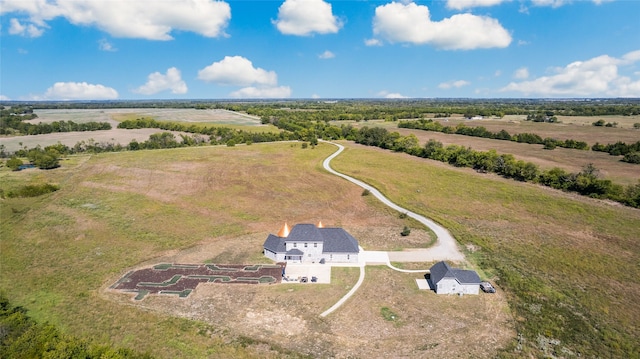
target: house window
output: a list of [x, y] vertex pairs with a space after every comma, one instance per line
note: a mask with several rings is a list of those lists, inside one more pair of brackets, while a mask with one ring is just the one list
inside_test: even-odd
[[297, 247], [297, 243], [294, 242], [293, 245], [294, 248]]
[[317, 248], [317, 243], [314, 243], [314, 248]]
[[307, 248], [308, 247], [308, 243], [304, 243], [304, 247]]
[[350, 256], [348, 253], [347, 258], [347, 260], [350, 260]]

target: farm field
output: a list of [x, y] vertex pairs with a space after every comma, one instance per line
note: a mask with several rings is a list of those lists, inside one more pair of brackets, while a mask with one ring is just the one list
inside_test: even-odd
[[[636, 164], [627, 163], [620, 161], [623, 156], [612, 156], [604, 152], [588, 151], [560, 148], [552, 150], [545, 150], [542, 145], [529, 144], [429, 131], [402, 128], [398, 128], [395, 122], [370, 121], [366, 123], [358, 123], [356, 127], [369, 126], [381, 126], [392, 132], [397, 132], [404, 135], [414, 134], [419, 140], [422, 145], [430, 139], [438, 140], [445, 145], [455, 144], [481, 151], [486, 151], [494, 149], [499, 153], [511, 153], [518, 159], [537, 164], [542, 169], [549, 169], [555, 167], [559, 167], [571, 172], [580, 172], [585, 165], [593, 163], [603, 177], [611, 180], [615, 183], [626, 185], [636, 184], [640, 178], [640, 167]], [[590, 146], [598, 142], [603, 144], [621, 141], [628, 144], [640, 141], [640, 131], [632, 128], [613, 128], [560, 124], [536, 123], [528, 121], [503, 120], [480, 120], [470, 121], [460, 118], [448, 120], [449, 122], [440, 121], [443, 125], [456, 126], [459, 122], [471, 127], [483, 126], [492, 132], [498, 132], [503, 129], [512, 134], [525, 132], [537, 134], [544, 138], [549, 137], [560, 139], [572, 139], [587, 142]], [[627, 116], [616, 116], [614, 120], [623, 121]], [[626, 121], [640, 121], [632, 119]]]
[[278, 131], [272, 126], [261, 125], [260, 120], [247, 114], [219, 109], [211, 110], [179, 109], [168, 109], [123, 108], [119, 109], [106, 109], [96, 110], [92, 109], [46, 110], [34, 110], [39, 117], [28, 122], [35, 123], [48, 123], [56, 121], [72, 121], [77, 123], [96, 122], [110, 122], [112, 130], [103, 131], [56, 133], [41, 135], [6, 137], [0, 137], [0, 144], [3, 144], [8, 151], [14, 151], [24, 147], [32, 148], [38, 145], [43, 147], [54, 145], [59, 142], [70, 147], [81, 141], [88, 141], [92, 140], [98, 143], [118, 143], [126, 145], [133, 140], [140, 142], [146, 141], [151, 134], [162, 132], [158, 129], [136, 129], [126, 130], [117, 128], [120, 121], [145, 117], [150, 117], [160, 121], [187, 122], [202, 125], [211, 125], [241, 128], [247, 131], [255, 130], [266, 131]]
[[[360, 189], [321, 170], [322, 160], [336, 149], [326, 144], [304, 150], [298, 143], [274, 143], [232, 147], [220, 146], [114, 153], [73, 157], [56, 170], [0, 171], [3, 189], [23, 183], [51, 182], [60, 184], [62, 190], [36, 199], [2, 199], [1, 250], [3, 272], [0, 287], [14, 303], [25, 306], [38, 319], [56, 324], [68, 332], [148, 352], [159, 357], [297, 357], [300, 353], [316, 357], [484, 357], [499, 354], [506, 357], [541, 356], [564, 350], [595, 356], [635, 352], [640, 309], [635, 299], [640, 293], [637, 281], [639, 210], [455, 168], [437, 162], [344, 142], [348, 150], [331, 163], [336, 169], [369, 182], [398, 204], [431, 217], [451, 230], [466, 251], [470, 265], [499, 286], [497, 295], [454, 297], [416, 290], [415, 279], [421, 275], [394, 272], [385, 267], [367, 267], [366, 283], [347, 304], [325, 319], [318, 315], [348, 291], [357, 279], [357, 269], [334, 269], [331, 285], [200, 285], [188, 298], [152, 296], [136, 304], [130, 297], [107, 289], [129, 270], [165, 263], [268, 263], [260, 249], [267, 235], [276, 231], [284, 223], [317, 222], [344, 227], [367, 249], [392, 250], [405, 247], [419, 247], [430, 241], [429, 233], [416, 227], [406, 238], [399, 235], [404, 225], [415, 225], [380, 205]], [[406, 264], [406, 268], [428, 268], [432, 263]]]
[[163, 108], [119, 108], [117, 109], [70, 109], [66, 110], [54, 109], [49, 110], [39, 109], [34, 111], [39, 117], [31, 122], [50, 122], [63, 120], [76, 122], [105, 121], [113, 120], [118, 121], [123, 118], [150, 117], [160, 121], [168, 121], [201, 123], [235, 125], [260, 125], [260, 119], [253, 116], [236, 112], [220, 109], [214, 109], [198, 110], [190, 108], [181, 109]]

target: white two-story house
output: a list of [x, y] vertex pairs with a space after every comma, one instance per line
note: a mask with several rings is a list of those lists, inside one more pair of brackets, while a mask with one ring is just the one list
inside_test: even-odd
[[359, 248], [357, 240], [341, 228], [326, 228], [321, 225], [307, 224], [297, 224], [291, 229], [285, 224], [277, 235], [270, 234], [263, 245], [264, 255], [277, 262], [300, 263], [358, 263]]

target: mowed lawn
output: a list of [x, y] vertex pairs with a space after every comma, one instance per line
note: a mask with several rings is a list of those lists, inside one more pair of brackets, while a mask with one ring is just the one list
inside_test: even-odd
[[[339, 226], [355, 233], [366, 233], [368, 228], [402, 228], [406, 222], [376, 204], [358, 188], [321, 170], [322, 160], [336, 149], [328, 143], [304, 150], [298, 143], [273, 143], [231, 147], [206, 147], [115, 153], [76, 157], [64, 162], [61, 168], [49, 171], [0, 172], [3, 190], [26, 183], [57, 182], [62, 190], [36, 199], [2, 199], [0, 288], [15, 305], [23, 305], [39, 320], [52, 322], [68, 332], [145, 351], [161, 357], [296, 357], [296, 353], [260, 337], [247, 337], [206, 321], [184, 319], [194, 308], [174, 297], [155, 300], [185, 307], [181, 317], [167, 314], [151, 304], [131, 305], [131, 301], [113, 300], [104, 290], [131, 268], [187, 256], [193, 259], [253, 263], [264, 262], [260, 247], [268, 233], [275, 233], [283, 223], [317, 222]], [[640, 211], [629, 208], [504, 179], [401, 154], [344, 142], [348, 150], [331, 163], [336, 169], [371, 183], [400, 205], [430, 217], [451, 230], [484, 277], [492, 278], [509, 302], [511, 324], [523, 337], [520, 350], [515, 337], [500, 344], [503, 356], [543, 356], [547, 350], [567, 350], [587, 356], [609, 357], [636, 352], [640, 313], [639, 296]], [[437, 310], [463, 312], [471, 322], [475, 316], [460, 303], [449, 305], [445, 297], [430, 301], [429, 294], [408, 289], [415, 279], [373, 269], [367, 282], [375, 301], [348, 307], [327, 322], [309, 319], [316, 316], [304, 309], [310, 303], [320, 311], [347, 291], [352, 282], [343, 277], [333, 285], [306, 292], [285, 301], [319, 332], [333, 328], [334, 337], [361, 320], [365, 329], [373, 308], [387, 307], [401, 315], [404, 326], [417, 321], [416, 327], [403, 327], [402, 332], [419, 332], [433, 312], [420, 310], [430, 305]], [[246, 295], [234, 302], [232, 288], [224, 288], [226, 302], [243, 303], [265, 291], [273, 308], [282, 293], [299, 292], [294, 288], [265, 289], [241, 291]], [[402, 337], [389, 337], [389, 344], [420, 346], [419, 351], [401, 351], [409, 356], [429, 355], [429, 349], [455, 347], [454, 343], [405, 343]], [[380, 238], [359, 238], [364, 248], [381, 247]], [[396, 323], [379, 324], [380, 318], [372, 328], [393, 332]], [[464, 338], [475, 338], [474, 327], [455, 321], [465, 328]], [[470, 308], [488, 308], [484, 303], [465, 298]], [[388, 247], [417, 246], [408, 238], [406, 243], [394, 243]], [[539, 340], [560, 340], [542, 348]], [[393, 302], [395, 292], [401, 292], [402, 303]], [[479, 354], [472, 350], [458, 353], [462, 357]], [[372, 339], [358, 332], [362, 344]], [[438, 323], [446, 318], [431, 318], [432, 326]]]

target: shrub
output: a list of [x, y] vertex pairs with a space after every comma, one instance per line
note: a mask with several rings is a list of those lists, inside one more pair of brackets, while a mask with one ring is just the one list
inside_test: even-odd
[[409, 235], [411, 231], [409, 227], [408, 226], [404, 226], [403, 231], [401, 233], [402, 236], [407, 236]]
[[6, 196], [12, 198], [15, 197], [35, 197], [60, 190], [58, 186], [46, 183], [48, 184], [34, 185], [27, 185], [22, 187], [15, 191], [9, 191]]
[[364, 189], [362, 193], [362, 196], [366, 196], [370, 195], [370, 191], [368, 189]]
[[623, 161], [628, 163], [639, 164], [640, 164], [640, 152], [632, 152], [625, 154], [622, 160]]
[[23, 161], [17, 158], [17, 157], [13, 157], [8, 160], [7, 159], [6, 166], [9, 168], [13, 171], [17, 171], [19, 170], [21, 165], [23, 165]]

